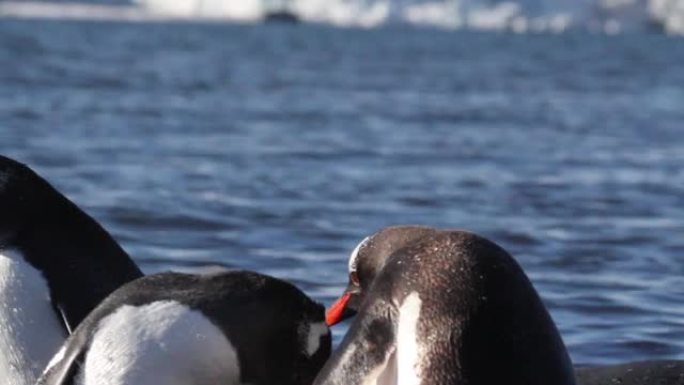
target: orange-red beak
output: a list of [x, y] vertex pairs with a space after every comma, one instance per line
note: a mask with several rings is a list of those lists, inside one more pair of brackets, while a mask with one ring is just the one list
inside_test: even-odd
[[345, 308], [351, 297], [352, 293], [345, 293], [326, 311], [326, 323], [328, 326], [332, 326], [338, 323], [343, 320], [343, 316], [345, 312]]

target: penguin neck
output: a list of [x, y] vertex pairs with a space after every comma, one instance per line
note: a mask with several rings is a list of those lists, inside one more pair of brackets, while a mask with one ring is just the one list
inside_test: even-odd
[[14, 249], [0, 249], [0, 378], [13, 385], [32, 385], [40, 373], [66, 337], [66, 332], [51, 302], [49, 288], [41, 272], [29, 264], [20, 252]]

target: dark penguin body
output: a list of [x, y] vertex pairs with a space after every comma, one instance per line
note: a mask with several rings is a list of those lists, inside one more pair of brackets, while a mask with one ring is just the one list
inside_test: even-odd
[[70, 330], [74, 329], [99, 302], [122, 284], [142, 276], [141, 272], [125, 252], [100, 225], [26, 166], [11, 159], [0, 156], [0, 372], [0, 376], [14, 385], [32, 384], [49, 359], [59, 347]]
[[236, 271], [207, 275], [164, 273], [145, 277], [130, 283], [113, 293], [83, 322], [52, 361], [38, 383], [44, 385], [80, 384], [84, 385], [147, 384], [167, 385], [254, 384], [308, 385], [330, 355], [331, 335], [324, 321], [324, 308], [310, 299], [296, 287], [283, 281], [256, 273]]
[[315, 381], [317, 385], [329, 384], [484, 385], [516, 384], [535, 385], [573, 385], [575, 381], [571, 362], [561, 338], [551, 318], [529, 280], [513, 258], [496, 244], [473, 234], [461, 231], [444, 231], [425, 227], [402, 226], [385, 229], [365, 239], [352, 254], [349, 265], [350, 281], [344, 296], [330, 309], [327, 320], [330, 325], [359, 311], [345, 337]]
[[624, 364], [598, 367], [593, 367], [579, 368], [576, 372], [578, 385], [684, 385], [684, 361], [643, 361]]

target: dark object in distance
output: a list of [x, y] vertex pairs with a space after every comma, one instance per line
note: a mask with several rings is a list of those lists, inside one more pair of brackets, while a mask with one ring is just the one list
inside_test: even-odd
[[264, 23], [272, 23], [293, 24], [299, 24], [301, 21], [297, 15], [291, 12], [283, 10], [279, 10], [281, 11], [276, 11], [268, 12], [264, 15], [263, 19]]

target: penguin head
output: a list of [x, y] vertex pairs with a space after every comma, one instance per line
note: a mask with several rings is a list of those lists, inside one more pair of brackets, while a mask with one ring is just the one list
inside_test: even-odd
[[239, 317], [232, 320], [231, 341], [235, 342], [239, 352], [241, 379], [244, 383], [257, 384], [310, 385], [331, 354], [331, 333], [325, 322], [325, 308], [311, 299], [293, 285], [284, 281], [264, 276], [254, 275], [259, 279], [264, 279], [263, 285], [253, 288], [248, 298], [231, 312]]
[[407, 246], [413, 241], [438, 230], [425, 226], [403, 225], [388, 227], [383, 229], [362, 240], [351, 253], [348, 264], [348, 285], [341, 296], [328, 310], [326, 316], [326, 323], [331, 326], [355, 315], [370, 290], [375, 278], [383, 268], [388, 259], [397, 251]]

